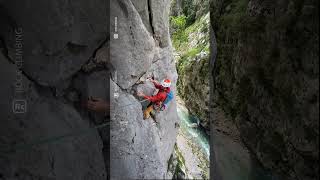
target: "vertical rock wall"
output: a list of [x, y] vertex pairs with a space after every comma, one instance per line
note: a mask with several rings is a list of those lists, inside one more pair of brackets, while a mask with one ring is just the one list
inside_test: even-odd
[[139, 82], [146, 80], [147, 77], [154, 76], [157, 81], [167, 77], [173, 80], [172, 90], [175, 92], [175, 83], [177, 79], [177, 75], [173, 59], [168, 27], [169, 1], [160, 1], [156, 0], [140, 1], [121, 0], [111, 2], [111, 37], [115, 34], [114, 27], [115, 21], [114, 16], [117, 16], [117, 39], [111, 38], [110, 44], [110, 53], [111, 63], [114, 68], [112, 79], [112, 92], [119, 95], [112, 98], [111, 125], [111, 143], [110, 156], [112, 164], [111, 167], [111, 177], [115, 179], [127, 178], [140, 179], [158, 179], [169, 178], [173, 175], [167, 172], [169, 158], [173, 150], [177, 131], [176, 124], [178, 120], [175, 101], [172, 101], [168, 109], [156, 115], [158, 125], [154, 124], [152, 119], [143, 120], [142, 105], [139, 100], [135, 95], [137, 89], [149, 95], [153, 94], [153, 87], [152, 83], [146, 81], [144, 85]]
[[296, 0], [284, 1], [261, 1], [253, 0], [229, 1], [217, 0], [212, 2], [211, 15], [211, 22], [217, 39], [217, 56], [212, 73], [213, 78], [212, 83], [214, 108], [221, 108], [230, 121], [237, 125], [240, 131], [242, 140], [255, 155], [264, 166], [282, 175], [282, 179], [302, 179], [306, 180], [319, 178], [319, 76], [319, 3], [315, 1], [300, 1]]
[[[1, 118], [0, 133], [0, 145], [1, 149], [0, 164], [0, 179], [19, 179], [23, 180], [44, 179], [59, 179], [63, 180], [72, 179], [106, 179], [106, 170], [103, 153], [105, 141], [96, 129], [90, 129], [95, 124], [102, 123], [104, 117], [95, 117], [80, 106], [88, 96], [92, 96], [107, 99], [108, 83], [108, 76], [106, 64], [107, 58], [105, 49], [108, 31], [107, 25], [106, 2], [102, 0], [84, 1], [32, 1], [0, 1], [0, 38], [1, 42], [0, 63], [1, 73], [0, 77], [2, 86], [0, 96], [1, 100], [0, 109]], [[23, 100], [26, 112], [18, 114], [14, 112], [16, 106], [15, 100]], [[71, 135], [63, 138], [58, 138], [66, 135]]]
[[[124, 0], [111, 2], [111, 24], [115, 25], [114, 16], [118, 18], [118, 38], [109, 40], [109, 32], [107, 13], [107, 1], [94, 0], [73, 2], [65, 1], [38, 1], [31, 3], [24, 1], [0, 1], [1, 15], [0, 43], [1, 53], [1, 82], [4, 88], [1, 88], [1, 134], [0, 179], [95, 179], [106, 179], [109, 153], [107, 144], [111, 144], [111, 177], [115, 179], [132, 178], [168, 178], [172, 176], [167, 171], [169, 157], [173, 151], [176, 138], [178, 120], [175, 101], [171, 103], [168, 109], [157, 114], [158, 125], [154, 124], [152, 119], [142, 120], [142, 106], [134, 95], [134, 89], [139, 89], [152, 96], [154, 86], [148, 82], [138, 85], [140, 81], [151, 75], [160, 80], [167, 77], [173, 80], [172, 90], [175, 91], [177, 76], [172, 56], [168, 25], [169, 1], [159, 1], [155, 0], [137, 1]], [[80, 105], [90, 96], [108, 100], [110, 85], [112, 92], [119, 92], [119, 97], [112, 100], [111, 143], [106, 128], [102, 128], [98, 131], [91, 128], [106, 122], [105, 116], [90, 113]], [[27, 101], [27, 111], [23, 114], [13, 114], [12, 109], [12, 100], [19, 98]], [[16, 93], [15, 85], [17, 74], [23, 83], [23, 92]], [[56, 137], [84, 130], [85, 132], [60, 139]], [[109, 30], [114, 32], [114, 26]], [[111, 72], [113, 75], [109, 83]]]

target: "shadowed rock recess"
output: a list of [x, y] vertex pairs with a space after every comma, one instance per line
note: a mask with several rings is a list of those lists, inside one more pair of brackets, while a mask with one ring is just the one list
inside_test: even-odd
[[214, 0], [211, 5], [211, 23], [216, 36], [217, 54], [212, 72], [213, 78], [211, 82], [213, 109], [213, 119], [222, 110], [229, 121], [236, 125], [240, 131], [242, 139], [249, 149], [265, 167], [279, 174], [281, 179], [314, 180], [319, 178], [319, 42], [319, 1], [295, 0], [284, 1], [250, 0], [229, 1], [221, 0]]
[[[84, 180], [103, 180], [107, 178], [109, 152], [107, 146], [110, 142], [111, 148], [110, 158], [111, 162], [110, 173], [112, 179], [154, 179], [171, 178], [172, 174], [167, 171], [168, 161], [174, 150], [177, 130], [175, 125], [178, 121], [175, 100], [170, 104], [169, 108], [156, 116], [159, 124], [155, 126], [152, 119], [142, 120], [142, 107], [134, 93], [138, 89], [148, 94], [154, 93], [149, 89], [154, 85], [148, 83], [139, 85], [140, 81], [151, 75], [158, 79], [168, 77], [172, 79], [174, 92], [177, 75], [173, 60], [168, 26], [169, 0], [114, 0], [110, 3], [111, 17], [118, 16], [117, 39], [109, 39], [109, 27], [112, 31], [114, 26], [108, 27], [107, 5], [110, 1], [102, 0], [53, 1], [47, 0], [29, 2], [25, 0], [0, 0], [0, 67], [1, 71], [0, 110], [1, 114], [0, 137], [0, 179], [12, 179], [31, 180], [35, 179]], [[106, 122], [106, 117], [87, 112], [80, 104], [88, 97], [98, 97], [108, 100], [110, 90], [118, 93], [119, 97], [112, 99], [110, 130], [111, 142], [106, 128], [78, 134], [69, 138], [52, 139], [40, 145], [29, 146], [28, 143], [41, 143], [41, 140], [84, 130]], [[16, 99], [22, 99], [27, 101], [27, 112], [22, 114], [12, 113], [12, 102]], [[114, 25], [114, 17], [109, 22]], [[22, 87], [16, 84], [22, 82]]]

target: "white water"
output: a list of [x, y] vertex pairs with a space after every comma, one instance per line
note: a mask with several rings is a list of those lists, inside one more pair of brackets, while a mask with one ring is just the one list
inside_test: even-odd
[[[221, 179], [246, 180], [277, 180], [279, 179], [273, 176], [266, 170], [262, 167], [254, 160], [252, 158], [247, 150], [238, 143], [234, 142], [229, 138], [217, 132], [218, 133], [213, 133], [213, 147], [215, 147], [216, 157], [219, 168], [220, 176]], [[203, 128], [194, 125], [198, 124], [199, 119], [189, 114], [187, 109], [182, 105], [178, 103], [177, 109], [178, 115], [181, 120], [180, 128], [182, 132], [187, 138], [191, 140], [193, 144], [197, 145], [206, 156], [206, 157], [209, 162], [210, 150], [209, 137], [205, 134]]]
[[209, 159], [210, 151], [209, 138], [199, 126], [194, 127], [194, 124], [198, 124], [198, 120], [199, 121], [196, 117], [192, 116], [188, 113], [188, 110], [184, 107], [182, 105], [178, 104], [177, 110], [179, 118], [180, 118], [181, 122], [181, 123], [180, 127], [184, 134], [193, 141], [193, 143], [198, 145], [202, 151], [206, 154], [208, 161]]

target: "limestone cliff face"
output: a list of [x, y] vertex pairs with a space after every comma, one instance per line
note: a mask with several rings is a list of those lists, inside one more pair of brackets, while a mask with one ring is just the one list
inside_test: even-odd
[[221, 108], [230, 121], [236, 124], [240, 131], [242, 140], [255, 155], [264, 166], [282, 175], [282, 179], [318, 179], [319, 141], [319, 33], [318, 1], [258, 1], [254, 0], [228, 1], [219, 0], [213, 1], [211, 18], [212, 26], [215, 32], [217, 44], [217, 55], [212, 73], [213, 79], [212, 83], [214, 108]]
[[[0, 34], [1, 103], [0, 150], [0, 179], [85, 179], [104, 180], [108, 174], [106, 170], [110, 168], [111, 177], [116, 179], [138, 178], [169, 178], [173, 175], [167, 172], [167, 162], [174, 148], [178, 120], [174, 100], [168, 109], [156, 115], [159, 125], [152, 124], [152, 119], [142, 120], [142, 106], [133, 94], [137, 88], [148, 94], [154, 93], [152, 83], [137, 84], [151, 74], [158, 80], [169, 76], [176, 83], [177, 77], [171, 51], [171, 45], [168, 28], [169, 1], [145, 0], [123, 0], [111, 2], [111, 20], [108, 19], [106, 9], [108, 1], [96, 0], [88, 1], [82, 0], [71, 2], [59, 1], [12, 1], [0, 0], [1, 23]], [[97, 129], [92, 127], [109, 122], [105, 116], [89, 112], [80, 105], [89, 97], [99, 97], [108, 101], [110, 89], [120, 95], [111, 101], [111, 125]], [[27, 109], [25, 114], [16, 114], [12, 112], [12, 103], [16, 98], [27, 101]], [[110, 40], [109, 33], [114, 27], [108, 27], [109, 20], [114, 26], [114, 16], [118, 16], [118, 38]], [[111, 146], [111, 166], [109, 166], [109, 142]], [[72, 133], [66, 138], [57, 138]], [[17, 85], [17, 81], [22, 83], [22, 87]], [[175, 92], [175, 83], [172, 84]], [[110, 126], [110, 138], [108, 131]]]
[[[0, 65], [1, 73], [0, 77], [2, 86], [0, 96], [1, 100], [0, 111], [1, 116], [0, 137], [1, 150], [0, 163], [1, 168], [0, 173], [0, 179], [106, 179], [107, 174], [104, 157], [106, 142], [95, 128], [86, 133], [94, 124], [100, 124], [104, 121], [103, 117], [89, 113], [79, 105], [88, 97], [92, 96], [107, 99], [108, 87], [108, 80], [106, 64], [106, 54], [104, 50], [108, 32], [106, 10], [106, 1], [101, 0], [68, 2], [58, 0], [52, 1], [0, 1], [1, 17], [0, 37], [1, 41]], [[23, 100], [27, 112], [19, 114], [14, 113], [14, 100]], [[74, 135], [64, 138], [57, 138], [69, 134]]]
[[[153, 76], [158, 80], [167, 77], [171, 78], [173, 82], [172, 90], [176, 93], [175, 88], [175, 83], [177, 79], [177, 75], [174, 64], [169, 33], [169, 22], [168, 18], [170, 1], [162, 1], [154, 0], [148, 1], [115, 1], [111, 3], [111, 9], [113, 9], [111, 16], [117, 16], [119, 39], [111, 39], [110, 48], [110, 53], [111, 62], [115, 70], [112, 77], [112, 91], [120, 95], [112, 98], [112, 103], [114, 106], [111, 113], [111, 143], [110, 156], [112, 164], [111, 171], [112, 178], [155, 179], [171, 178], [173, 174], [167, 173], [168, 163], [170, 156], [173, 152], [177, 131], [176, 124], [178, 120], [175, 101], [171, 102], [168, 109], [156, 115], [156, 118], [159, 124], [156, 126], [151, 119], [143, 120], [141, 99], [135, 97], [135, 91], [142, 91], [146, 94], [152, 95], [154, 90], [152, 83], [145, 81], [147, 77]], [[111, 26], [113, 29], [114, 22], [111, 18]], [[146, 82], [140, 85], [141, 80]]]

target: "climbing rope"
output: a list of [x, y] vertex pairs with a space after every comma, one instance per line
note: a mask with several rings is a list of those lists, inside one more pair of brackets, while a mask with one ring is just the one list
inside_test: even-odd
[[[0, 156], [3, 153], [12, 153], [29, 149], [34, 146], [39, 145], [51, 143], [60, 141], [61, 140], [72, 137], [74, 137], [82, 135], [93, 132], [96, 130], [106, 127], [110, 124], [110, 121], [109, 121], [102, 124], [94, 126], [95, 127], [87, 128], [83, 129], [65, 134], [51, 137], [39, 139], [39, 140], [31, 142], [32, 143], [21, 143], [17, 144], [12, 147], [9, 147], [1, 148], [1, 152]], [[132, 103], [130, 104], [124, 105], [117, 108], [121, 108], [129, 106], [134, 104], [136, 103]], [[144, 100], [138, 102], [140, 102], [141, 103], [147, 101], [147, 99]]]

